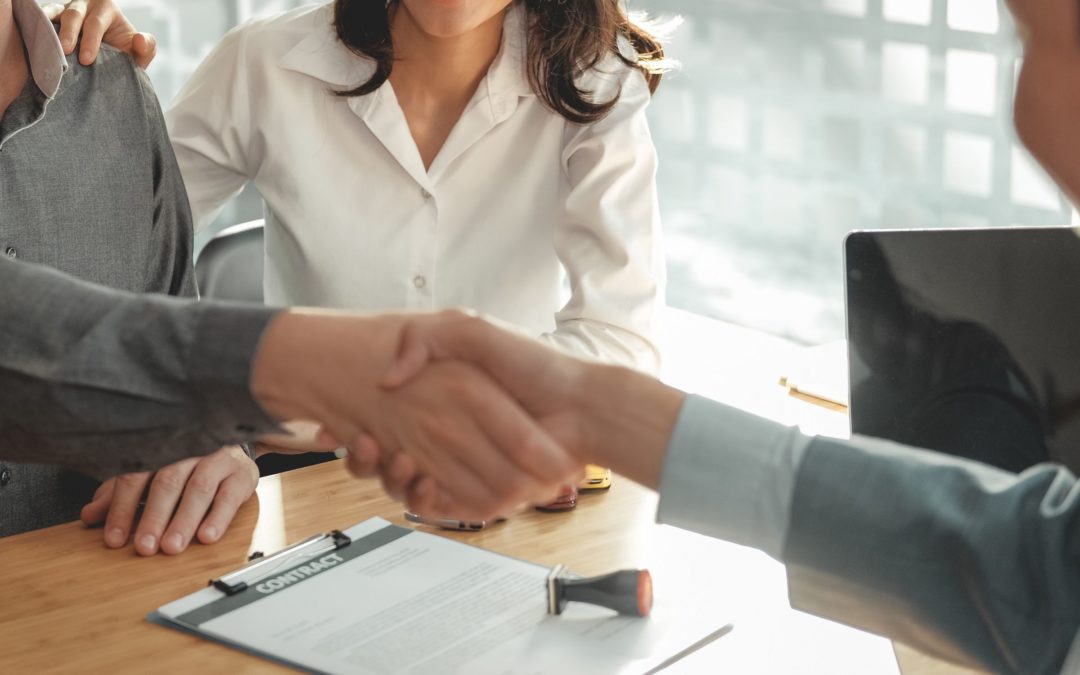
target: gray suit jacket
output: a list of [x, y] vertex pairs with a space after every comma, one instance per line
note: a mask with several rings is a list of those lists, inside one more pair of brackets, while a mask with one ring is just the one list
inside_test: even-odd
[[[14, 5], [33, 75], [0, 120], [0, 248], [6, 256], [50, 266], [82, 279], [126, 291], [195, 297], [196, 291], [192, 261], [192, 224], [187, 198], [157, 100], [146, 76], [125, 55], [110, 48], [103, 49], [93, 67], [79, 66], [75, 53], [65, 59], [51, 23], [28, 0], [17, 0]], [[0, 471], [0, 536], [72, 520], [92, 497], [98, 481], [55, 466], [7, 463]]]
[[63, 466], [103, 477], [125, 472], [148, 470], [194, 455], [210, 453], [225, 444], [246, 441], [278, 428], [253, 398], [249, 388], [251, 363], [263, 331], [276, 311], [266, 308], [126, 293], [83, 282], [41, 266], [0, 258], [0, 459]]
[[1017, 475], [981, 465], [866, 438], [846, 442], [820, 438], [808, 445], [797, 476], [783, 558], [788, 565], [790, 598], [794, 607], [882, 634], [944, 657], [1004, 673], [1080, 673], [1079, 651], [1067, 666], [1066, 660], [1080, 630], [1080, 482], [1065, 468], [1045, 464]]

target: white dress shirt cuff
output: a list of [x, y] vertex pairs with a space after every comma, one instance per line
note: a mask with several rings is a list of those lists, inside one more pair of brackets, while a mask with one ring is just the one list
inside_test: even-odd
[[661, 477], [658, 521], [763, 550], [771, 556], [779, 558], [786, 538], [795, 479], [799, 463], [810, 440], [797, 430], [698, 396], [688, 396], [681, 411], [669, 445]]
[[1080, 633], [1078, 633], [1073, 641], [1071, 649], [1067, 656], [1061, 672], [1062, 675], [1071, 675], [1080, 672]]

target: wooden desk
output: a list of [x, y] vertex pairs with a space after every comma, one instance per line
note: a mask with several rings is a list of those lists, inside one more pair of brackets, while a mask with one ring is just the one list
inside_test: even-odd
[[[4, 575], [0, 627], [4, 671], [12, 673], [57, 671], [82, 672], [267, 672], [283, 670], [269, 662], [145, 621], [145, 615], [162, 604], [199, 589], [209, 579], [241, 565], [253, 550], [273, 551], [316, 532], [352, 525], [376, 514], [406, 526], [400, 506], [383, 496], [375, 483], [352, 481], [338, 461], [263, 480], [257, 496], [243, 507], [228, 534], [216, 546], [195, 545], [180, 557], [137, 558], [131, 549], [107, 550], [99, 530], [72, 523], [0, 540], [0, 568]], [[493, 550], [551, 565], [562, 562], [585, 574], [600, 573], [625, 566], [674, 567], [721, 586], [731, 602], [720, 608], [694, 607], [687, 611], [717, 612], [719, 622], [735, 621], [735, 630], [671, 671], [753, 673], [802, 672], [869, 674], [898, 672], [886, 641], [788, 609], [782, 566], [758, 552], [654, 524], [656, 496], [618, 476], [608, 494], [584, 495], [577, 510], [561, 514], [526, 513], [481, 533], [442, 533]]]

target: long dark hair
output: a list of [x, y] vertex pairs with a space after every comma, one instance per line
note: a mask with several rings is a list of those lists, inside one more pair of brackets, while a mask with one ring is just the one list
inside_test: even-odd
[[[628, 66], [643, 70], [651, 92], [658, 88], [664, 65], [664, 52], [659, 39], [636, 23], [624, 10], [620, 0], [522, 0], [527, 12], [527, 74], [532, 89], [549, 108], [572, 123], [587, 124], [603, 118], [617, 104], [619, 93], [607, 101], [594, 101], [591, 92], [579, 88], [576, 78], [599, 65], [605, 57], [614, 56]], [[372, 59], [377, 66], [370, 79], [350, 90], [337, 92], [341, 96], [360, 96], [372, 93], [385, 83], [393, 67], [394, 53], [390, 29], [390, 19], [394, 4], [381, 0], [334, 0], [335, 27], [339, 40], [355, 54]], [[619, 38], [626, 38], [637, 58], [626, 57], [619, 49]]]

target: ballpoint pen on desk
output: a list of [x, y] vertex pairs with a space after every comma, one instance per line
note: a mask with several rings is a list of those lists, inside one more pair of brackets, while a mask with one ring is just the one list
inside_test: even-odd
[[497, 518], [492, 521], [465, 521], [449, 518], [429, 518], [414, 513], [410, 511], [405, 511], [405, 518], [410, 522], [459, 531], [477, 531], [482, 530], [494, 523], [504, 522], [506, 518]]

